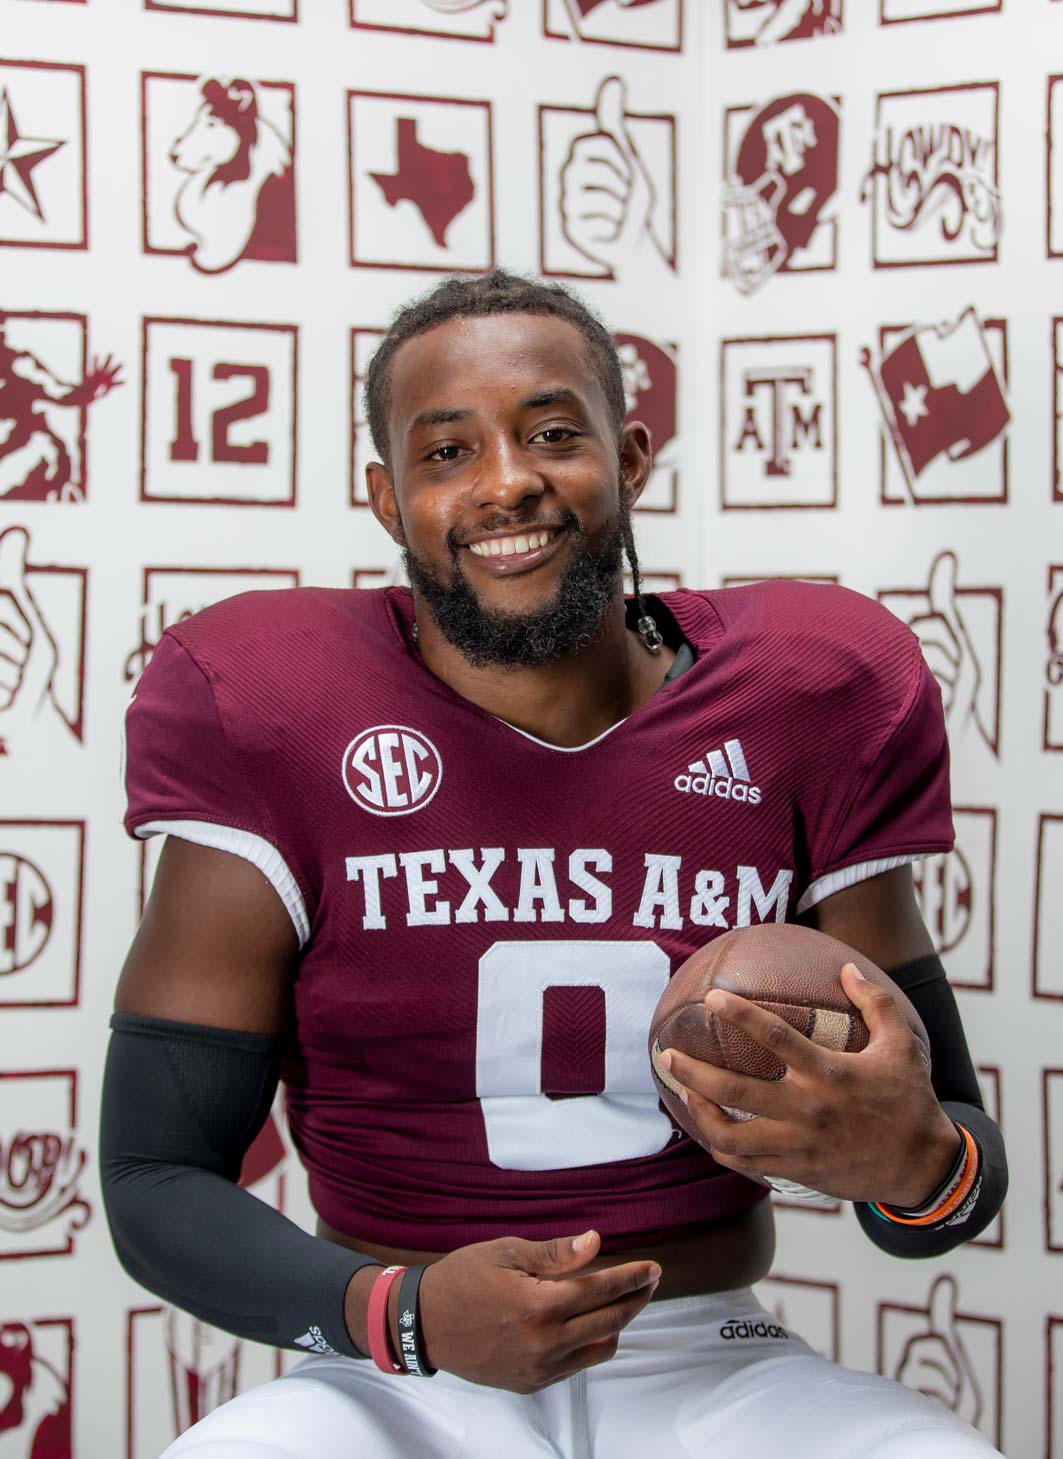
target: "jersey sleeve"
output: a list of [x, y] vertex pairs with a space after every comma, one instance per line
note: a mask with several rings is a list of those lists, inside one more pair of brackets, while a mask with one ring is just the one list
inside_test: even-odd
[[189, 651], [167, 632], [156, 647], [125, 715], [124, 772], [127, 806], [123, 824], [129, 836], [142, 839], [162, 833], [238, 855], [254, 864], [271, 882], [290, 914], [301, 946], [309, 939], [306, 893], [278, 839], [271, 819], [225, 729], [209, 680]]
[[847, 750], [855, 772], [838, 811], [828, 823], [814, 829], [811, 845], [811, 877], [797, 904], [800, 914], [836, 892], [879, 873], [951, 849], [954, 841], [949, 783], [949, 754], [940, 689], [917, 648], [908, 689], [896, 711], [886, 738], [876, 737]]

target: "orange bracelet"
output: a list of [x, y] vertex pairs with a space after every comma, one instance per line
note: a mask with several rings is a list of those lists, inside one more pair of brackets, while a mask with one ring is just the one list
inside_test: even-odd
[[972, 1137], [965, 1127], [957, 1123], [956, 1127], [964, 1137], [966, 1148], [966, 1158], [963, 1173], [957, 1186], [939, 1206], [926, 1215], [916, 1218], [907, 1218], [896, 1215], [889, 1208], [875, 1202], [870, 1203], [879, 1214], [889, 1221], [898, 1224], [921, 1227], [940, 1224], [957, 1210], [967, 1198], [977, 1177], [979, 1164], [977, 1147]]

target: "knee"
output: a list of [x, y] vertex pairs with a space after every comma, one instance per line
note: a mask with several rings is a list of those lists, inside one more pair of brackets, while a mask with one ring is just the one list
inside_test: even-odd
[[976, 1430], [955, 1421], [950, 1425], [915, 1429], [909, 1428], [884, 1435], [870, 1446], [860, 1451], [859, 1459], [911, 1459], [915, 1454], [921, 1459], [992, 1459], [992, 1455], [1000, 1459], [1000, 1452]]

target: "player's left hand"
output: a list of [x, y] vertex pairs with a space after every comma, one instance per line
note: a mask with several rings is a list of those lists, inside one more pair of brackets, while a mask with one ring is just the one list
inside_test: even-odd
[[[889, 993], [864, 979], [853, 964], [844, 965], [842, 987], [867, 1024], [871, 1040], [861, 1053], [838, 1053], [816, 1045], [782, 1019], [735, 994], [712, 990], [705, 999], [715, 1015], [725, 1018], [772, 1052], [787, 1068], [781, 1080], [764, 1080], [729, 1071], [671, 1050], [671, 1073], [686, 1091], [688, 1109], [717, 1162], [749, 1176], [779, 1177], [850, 1202], [875, 1200], [903, 1208], [917, 1208], [944, 1181], [958, 1152], [960, 1135], [937, 1101], [916, 1040], [896, 1009]], [[724, 1108], [740, 1110], [758, 1118], [734, 1121], [722, 1112]]]

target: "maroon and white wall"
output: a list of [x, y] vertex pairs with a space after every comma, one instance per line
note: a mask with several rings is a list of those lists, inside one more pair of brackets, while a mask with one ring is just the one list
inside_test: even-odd
[[944, 695], [952, 751], [957, 850], [916, 869], [923, 914], [955, 986], [988, 1107], [1000, 1117], [1011, 1149], [1012, 1194], [1004, 1215], [974, 1244], [934, 1264], [894, 1262], [870, 1248], [847, 1213], [780, 1212], [780, 1308], [795, 1321], [809, 1309], [842, 1359], [934, 1390], [1012, 1456], [1063, 1457], [1063, 1359], [1058, 1251], [1063, 1247], [1063, 1036], [1060, 889], [1063, 872], [1063, 582], [1058, 451], [1063, 328], [1057, 318], [1063, 232], [1063, 6], [1056, 0], [890, 0], [763, 4], [730, 0], [706, 34], [703, 70], [712, 99], [704, 119], [711, 265], [703, 276], [714, 417], [704, 572], [710, 582], [774, 575], [828, 577], [881, 600], [916, 631]]

